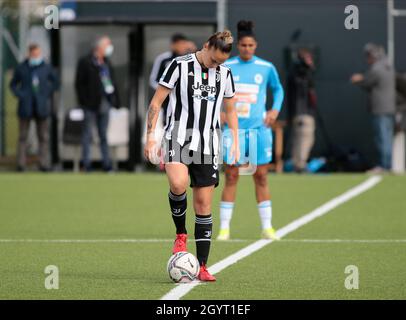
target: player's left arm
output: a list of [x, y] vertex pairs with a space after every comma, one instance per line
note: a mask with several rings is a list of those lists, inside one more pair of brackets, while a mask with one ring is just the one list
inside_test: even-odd
[[220, 114], [220, 125], [223, 126], [226, 122], [226, 114], [223, 109], [222, 111], [221, 109]]
[[240, 156], [238, 136], [238, 118], [235, 106], [235, 87], [233, 78], [230, 68], [227, 74], [224, 95], [223, 103], [224, 111], [224, 117], [232, 134], [233, 138], [233, 143], [231, 149], [231, 153], [230, 155], [234, 163], [238, 162]]
[[[235, 92], [234, 81], [232, 77], [231, 71], [231, 67], [230, 70], [228, 74], [227, 73], [227, 78], [226, 85], [228, 92], [231, 96], [234, 96]], [[222, 108], [220, 112], [220, 125], [223, 127], [226, 123], [226, 113], [224, 110], [224, 108]]]
[[233, 138], [233, 142], [234, 142], [232, 147], [230, 156], [234, 159], [234, 163], [238, 161], [240, 156], [238, 136], [238, 118], [237, 113], [235, 107], [235, 99], [236, 98], [233, 97], [229, 98], [225, 98], [224, 101], [224, 116], [229, 128], [229, 130], [231, 130]]
[[271, 109], [267, 111], [266, 116], [264, 121], [266, 126], [270, 127], [276, 120], [282, 107], [282, 103], [284, 98], [284, 91], [279, 78], [276, 68], [272, 66], [269, 72], [268, 79], [268, 84], [272, 91], [273, 97], [273, 105]]

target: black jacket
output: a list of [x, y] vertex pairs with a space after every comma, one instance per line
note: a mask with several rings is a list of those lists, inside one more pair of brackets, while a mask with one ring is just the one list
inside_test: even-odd
[[[95, 110], [99, 109], [104, 91], [99, 72], [99, 68], [94, 61], [93, 54], [88, 54], [80, 59], [77, 66], [75, 82], [75, 86], [77, 98], [80, 107]], [[105, 58], [105, 62], [109, 69], [110, 75], [114, 88], [114, 92], [109, 97], [110, 102], [113, 107], [118, 108], [121, 106], [119, 99], [118, 86], [115, 77], [113, 68], [109, 60]]]
[[[48, 63], [42, 62], [39, 66], [33, 67], [29, 67], [28, 59], [17, 66], [12, 79], [10, 83], [10, 87], [13, 92], [19, 99], [18, 109], [17, 113], [20, 118], [31, 118], [35, 116], [41, 118], [47, 118], [50, 114], [50, 103], [49, 99], [52, 95], [53, 92], [59, 88], [59, 80], [53, 68]], [[36, 72], [39, 82], [39, 88], [37, 92], [34, 92], [32, 88], [32, 72]], [[34, 100], [37, 107], [36, 114], [34, 114]]]
[[314, 81], [313, 70], [306, 65], [302, 62], [298, 62], [297, 64], [293, 65], [288, 75], [287, 80], [287, 100], [288, 118], [291, 122], [295, 116], [306, 114], [309, 115], [314, 116], [315, 112], [315, 86]]

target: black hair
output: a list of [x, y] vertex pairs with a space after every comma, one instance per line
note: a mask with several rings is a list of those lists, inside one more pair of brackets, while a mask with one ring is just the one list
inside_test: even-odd
[[177, 34], [173, 34], [171, 38], [171, 43], [175, 43], [179, 41], [187, 41], [188, 39], [185, 35], [180, 33], [175, 33]]
[[219, 50], [224, 53], [230, 53], [232, 49], [233, 38], [231, 33], [229, 30], [225, 30], [222, 32], [218, 32], [212, 35], [208, 40], [208, 44], [209, 48], [215, 47], [214, 48]]
[[240, 20], [237, 25], [238, 35], [238, 41], [245, 37], [251, 37], [255, 39], [256, 41], [256, 37], [253, 31], [254, 27], [254, 23], [252, 21]]

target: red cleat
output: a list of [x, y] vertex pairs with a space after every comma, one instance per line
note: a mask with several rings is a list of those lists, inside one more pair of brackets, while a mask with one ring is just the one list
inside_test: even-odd
[[201, 264], [199, 273], [198, 278], [201, 281], [216, 281], [216, 278], [212, 275], [210, 274], [205, 265], [202, 265]]
[[186, 244], [187, 240], [187, 234], [177, 234], [176, 237], [174, 244], [174, 246], [172, 252], [174, 254], [178, 252], [187, 252], [187, 248]]

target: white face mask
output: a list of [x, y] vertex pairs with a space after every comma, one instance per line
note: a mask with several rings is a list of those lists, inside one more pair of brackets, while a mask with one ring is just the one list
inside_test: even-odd
[[113, 54], [114, 48], [112, 44], [111, 44], [109, 45], [105, 48], [104, 56], [106, 57], [110, 57]]

